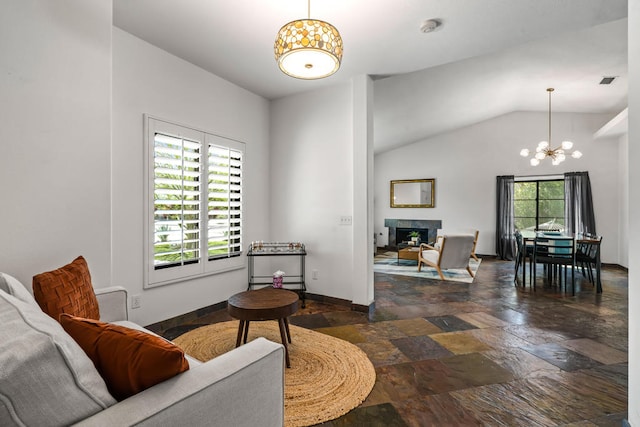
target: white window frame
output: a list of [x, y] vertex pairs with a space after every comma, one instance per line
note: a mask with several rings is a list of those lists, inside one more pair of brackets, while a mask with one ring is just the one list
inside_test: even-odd
[[[144, 149], [144, 261], [144, 288], [151, 288], [246, 267], [242, 249], [243, 234], [242, 171], [244, 160], [245, 147], [244, 143], [186, 126], [174, 123], [145, 114], [144, 119], [145, 128]], [[172, 265], [159, 268], [155, 264], [154, 242], [156, 238], [154, 192], [155, 194], [155, 182], [154, 159], [156, 134], [163, 134], [167, 136], [201, 143], [201, 151], [199, 155], [199, 176], [200, 189], [199, 202], [198, 248], [199, 254], [194, 262]], [[211, 146], [226, 149], [240, 154], [241, 160], [239, 181], [233, 185], [236, 192], [240, 191], [239, 197], [236, 197], [234, 212], [239, 214], [240, 218], [235, 220], [235, 232], [239, 228], [239, 243], [236, 251], [231, 251], [221, 257], [209, 257], [209, 230], [215, 228], [214, 221], [209, 221], [209, 172], [209, 150]]]

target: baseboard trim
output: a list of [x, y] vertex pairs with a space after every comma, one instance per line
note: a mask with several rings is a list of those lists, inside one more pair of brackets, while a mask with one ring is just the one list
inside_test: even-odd
[[[228, 301], [224, 301], [208, 306], [180, 315], [145, 326], [148, 329], [157, 334], [162, 335], [167, 330], [186, 323], [197, 323], [198, 319], [219, 310], [226, 309]], [[356, 312], [367, 313], [371, 318], [375, 308], [375, 302], [369, 305], [354, 304], [349, 300], [310, 293], [305, 293], [306, 299], [329, 304], [347, 307]]]
[[191, 323], [196, 321], [200, 318], [219, 310], [226, 309], [227, 305], [227, 301], [223, 301], [215, 304], [197, 309], [193, 311], [145, 326], [145, 328], [150, 330], [158, 335], [162, 335], [167, 330], [186, 323]]

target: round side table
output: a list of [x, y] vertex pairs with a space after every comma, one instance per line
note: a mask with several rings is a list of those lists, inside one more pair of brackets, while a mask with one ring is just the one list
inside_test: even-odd
[[291, 343], [291, 337], [289, 329], [288, 317], [297, 312], [299, 298], [297, 293], [283, 289], [276, 289], [269, 287], [265, 287], [257, 290], [245, 291], [231, 296], [228, 301], [228, 313], [234, 318], [240, 320], [236, 343], [236, 348], [247, 341], [249, 327], [250, 321], [278, 320], [281, 339], [285, 349], [286, 366], [290, 368], [290, 362], [287, 342]]

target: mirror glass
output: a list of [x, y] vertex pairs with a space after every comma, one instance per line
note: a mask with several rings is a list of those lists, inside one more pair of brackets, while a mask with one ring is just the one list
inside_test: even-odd
[[435, 205], [435, 179], [415, 179], [411, 180], [392, 180], [390, 186], [390, 206], [398, 208], [433, 208]]

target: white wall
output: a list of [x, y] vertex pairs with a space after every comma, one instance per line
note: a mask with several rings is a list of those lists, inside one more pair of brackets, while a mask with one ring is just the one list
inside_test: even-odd
[[60, 3], [47, 0], [10, 0], [0, 2], [0, 184], [2, 197], [0, 247], [0, 270], [15, 276], [29, 287], [34, 274], [57, 268], [82, 255], [87, 259], [95, 286], [100, 287], [110, 284], [110, 146], [111, 38], [112, 6], [110, 1], [68, 0]]
[[[519, 153], [522, 148], [534, 149], [539, 141], [548, 138], [548, 117], [547, 113], [515, 112], [381, 154], [375, 155], [375, 229], [380, 247], [387, 244], [388, 229], [384, 227], [384, 218], [421, 219], [441, 220], [444, 229], [461, 229], [476, 228], [480, 231], [477, 250], [478, 254], [495, 254], [496, 175], [526, 175], [561, 174], [568, 171], [589, 171], [592, 186], [597, 232], [604, 236], [602, 250], [603, 262], [618, 263], [619, 257], [618, 233], [619, 215], [611, 206], [619, 206], [619, 176], [617, 172], [619, 143], [612, 139], [594, 141], [593, 133], [610, 119], [612, 115], [590, 114], [553, 114], [552, 141], [571, 140], [584, 155], [578, 160], [570, 158], [556, 168], [546, 161], [534, 168]], [[436, 178], [435, 209], [389, 208], [389, 180], [415, 178]]]
[[[271, 101], [271, 238], [278, 241], [301, 241], [307, 245], [307, 287], [309, 292], [352, 301], [351, 279], [353, 274], [353, 249], [352, 226], [340, 224], [340, 216], [353, 216], [353, 164], [352, 103], [351, 85], [341, 85]], [[311, 279], [313, 269], [318, 271], [318, 280]]]
[[266, 100], [165, 52], [115, 27], [113, 33], [113, 235], [113, 283], [127, 287], [130, 295], [141, 295], [142, 308], [130, 311], [130, 318], [142, 324], [149, 324], [226, 300], [231, 294], [247, 289], [247, 273], [245, 269], [145, 290], [143, 286], [143, 148], [143, 114], [146, 113], [246, 143], [244, 186], [244, 204], [245, 247], [253, 240], [268, 240], [270, 192], [268, 179], [269, 167], [268, 134], [269, 106]]
[[638, 167], [640, 160], [640, 1], [632, 0], [629, 3], [628, 39], [629, 43], [629, 127], [629, 155], [628, 160], [629, 168], [629, 284], [629, 380], [628, 419], [633, 426], [640, 426], [640, 334], [639, 330], [640, 320], [640, 303], [640, 267], [637, 263], [640, 259], [640, 171]]
[[628, 236], [629, 232], [629, 191], [630, 187], [629, 182], [629, 139], [628, 134], [623, 134], [619, 139], [619, 158], [618, 167], [620, 187], [619, 190], [619, 200], [620, 202], [618, 210], [620, 216], [619, 221], [619, 253], [618, 264], [629, 269], [629, 240]]
[[373, 266], [374, 252], [373, 223], [374, 219], [373, 204], [373, 169], [374, 165], [373, 142], [373, 80], [368, 76], [363, 75], [355, 77], [352, 81], [353, 93], [353, 166], [352, 170], [353, 178], [353, 254], [352, 302], [359, 305], [368, 306], [374, 302], [374, 281]]

